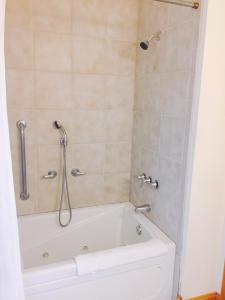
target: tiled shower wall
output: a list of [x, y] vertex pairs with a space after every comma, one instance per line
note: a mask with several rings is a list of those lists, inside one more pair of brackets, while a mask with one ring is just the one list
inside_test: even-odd
[[[69, 138], [68, 153], [68, 171], [75, 167], [87, 173], [85, 177], [75, 178], [69, 175], [69, 186], [73, 207], [79, 207], [125, 201], [129, 201], [131, 143], [132, 129], [137, 27], [138, 21], [138, 0], [7, 0], [6, 23], [6, 64], [8, 109], [13, 160], [14, 178], [16, 190], [18, 215], [58, 210], [60, 191], [61, 149], [59, 143], [59, 132], [53, 128], [53, 120], [60, 120], [67, 130]], [[20, 188], [19, 175], [19, 144], [16, 123], [20, 118], [27, 121], [26, 133], [29, 201], [23, 201], [19, 199]], [[40, 179], [50, 170], [56, 170], [60, 175], [54, 180]]]
[[[194, 75], [200, 11], [168, 4], [159, 3], [149, 0], [140, 0], [140, 11], [138, 36], [140, 40], [145, 39], [157, 32], [161, 31], [161, 40], [151, 43], [148, 51], [138, 50], [137, 55], [136, 90], [134, 109], [134, 126], [132, 160], [132, 170], [131, 201], [136, 204], [151, 203], [152, 210], [148, 217], [163, 230], [166, 234], [176, 242], [177, 249], [176, 275], [178, 279], [179, 267], [179, 259], [181, 240], [181, 233], [184, 204], [184, 185], [186, 168], [187, 148], [193, 96], [193, 89]], [[159, 190], [154, 190], [147, 184], [142, 186], [136, 176], [144, 172], [159, 181]]]

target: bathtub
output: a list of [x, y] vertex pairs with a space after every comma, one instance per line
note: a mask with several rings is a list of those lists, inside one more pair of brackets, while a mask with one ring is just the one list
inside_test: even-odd
[[175, 251], [175, 244], [143, 215], [134, 212], [134, 207], [129, 203], [77, 209], [73, 211], [73, 219], [69, 227], [65, 228], [58, 227], [58, 213], [49, 213], [19, 217], [19, 223], [21, 250], [24, 269], [24, 285], [27, 300], [151, 300], [171, 300]]

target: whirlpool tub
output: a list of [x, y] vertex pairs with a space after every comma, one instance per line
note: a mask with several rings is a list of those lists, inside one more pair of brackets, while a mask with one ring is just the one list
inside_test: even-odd
[[154, 225], [143, 215], [134, 212], [134, 207], [129, 203], [79, 209], [73, 210], [73, 219], [69, 227], [65, 228], [58, 227], [58, 213], [51, 213], [19, 217], [19, 224], [22, 254], [24, 269], [24, 283], [27, 300], [161, 300], [171, 300], [175, 250], [175, 245]]

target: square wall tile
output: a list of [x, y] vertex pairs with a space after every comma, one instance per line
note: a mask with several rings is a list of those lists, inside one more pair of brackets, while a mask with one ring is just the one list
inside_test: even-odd
[[73, 114], [73, 142], [76, 143], [100, 143], [104, 141], [104, 133], [103, 122], [104, 112], [102, 111], [74, 111]]
[[105, 149], [105, 153], [104, 172], [107, 173], [115, 174], [122, 173], [126, 173], [130, 172], [131, 158], [131, 147], [130, 143], [117, 143], [115, 144], [106, 144]]
[[9, 107], [16, 107], [20, 109], [22, 108], [29, 109], [33, 109], [34, 107], [34, 76], [33, 71], [19, 70], [10, 69], [6, 71], [6, 81], [7, 99], [7, 103]]
[[72, 0], [73, 4], [73, 33], [77, 35], [84, 36], [95, 37], [99, 37], [104, 38], [106, 34], [106, 14], [107, 0], [95, 0], [91, 1], [85, 0]]
[[73, 51], [72, 49], [73, 56], [73, 71], [78, 73], [89, 74], [104, 74], [106, 71], [106, 59], [107, 55], [106, 42], [104, 39], [99, 39], [84, 37], [79, 37], [73, 36]]
[[37, 32], [35, 35], [35, 66], [37, 70], [52, 71], [63, 71], [67, 72], [71, 71], [71, 38], [69, 35], [49, 33]]
[[94, 110], [103, 109], [104, 105], [105, 95], [105, 90], [104, 85], [105, 81], [103, 75], [98, 75], [74, 74], [73, 77], [73, 108], [76, 110]]
[[133, 114], [132, 111], [125, 111], [107, 110], [109, 111], [105, 111], [104, 118], [104, 140], [107, 142], [130, 142], [131, 138], [132, 130], [132, 118]]
[[72, 200], [72, 204], [73, 208], [100, 205], [98, 204], [103, 202], [104, 196], [104, 177], [100, 175], [96, 175], [98, 176], [88, 176], [76, 177], [70, 178], [70, 189], [71, 193], [73, 196], [71, 200]]
[[106, 76], [105, 81], [105, 108], [108, 109], [128, 109], [128, 110], [133, 108], [134, 92], [134, 78], [131, 76]]
[[105, 175], [104, 178], [104, 198], [106, 203], [125, 202], [129, 201], [129, 196], [130, 178], [130, 174], [128, 173], [123, 173], [125, 174], [120, 174], [114, 175], [116, 174]]
[[5, 41], [6, 68], [27, 69], [33, 69], [33, 60], [34, 54], [33, 39], [33, 35], [32, 31], [24, 30], [6, 30]]
[[82, 172], [84, 172], [88, 175], [92, 175], [103, 174], [105, 146], [104, 144], [76, 144], [72, 146], [71, 155], [71, 168], [76, 168], [80, 170]]
[[161, 129], [160, 116], [159, 116], [154, 112], [153, 114], [149, 115], [149, 113], [147, 110], [144, 114], [143, 112], [143, 117], [141, 121], [142, 123], [143, 129], [143, 133], [144, 139], [142, 143], [143, 146], [153, 151], [157, 151], [159, 147], [159, 142], [161, 134]]
[[44, 109], [68, 109], [72, 108], [72, 75], [68, 73], [58, 72], [35, 72], [35, 104], [37, 108]]
[[169, 158], [177, 162], [182, 162], [183, 156], [184, 145], [185, 137], [185, 119], [171, 118], [163, 117], [161, 118], [160, 143], [160, 155], [166, 158]]
[[[185, 171], [181, 164], [173, 161], [173, 160], [161, 158], [160, 161], [159, 171], [159, 175], [160, 187], [161, 185], [160, 191], [159, 191], [162, 198], [164, 197], [165, 199], [171, 195], [172, 201], [171, 199], [171, 204], [175, 204], [176, 206], [180, 205], [178, 203], [174, 203], [175, 199], [177, 199], [176, 195], [180, 195], [182, 184], [182, 175]], [[176, 182], [176, 184], [173, 183]]]
[[134, 74], [135, 70], [136, 56], [136, 43], [128, 42], [115, 41], [111, 40], [107, 40], [104, 50], [105, 54], [106, 66], [105, 74], [116, 75], [127, 75]]
[[124, 1], [116, 0], [108, 0], [107, 13], [107, 36], [110, 38], [119, 40], [124, 41], [136, 41], [137, 35], [138, 12], [139, 10], [139, 0], [122, 0]]

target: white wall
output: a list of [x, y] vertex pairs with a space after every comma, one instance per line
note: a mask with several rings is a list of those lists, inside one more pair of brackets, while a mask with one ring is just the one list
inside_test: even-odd
[[[225, 37], [225, 0], [208, 0], [208, 11], [206, 18], [206, 27], [205, 40], [202, 38], [204, 33], [202, 29], [201, 43], [204, 43], [204, 54], [203, 59], [200, 57], [198, 65], [198, 76], [202, 72], [202, 76], [196, 87], [196, 103], [198, 103], [194, 109], [195, 110], [199, 109], [198, 114], [196, 114], [192, 123], [192, 133], [197, 125], [197, 129], [194, 149], [190, 155], [190, 161], [193, 160], [193, 168], [189, 171], [189, 175], [187, 194], [190, 197], [187, 211], [186, 220], [181, 283], [181, 294], [185, 299], [220, 290], [224, 257], [223, 247], [225, 234], [224, 230], [225, 210]], [[207, 12], [205, 7], [202, 20], [204, 27], [204, 13]], [[193, 141], [194, 137], [192, 135], [191, 147], [193, 150]], [[203, 49], [199, 49], [200, 56], [203, 54]], [[207, 5], [206, 0], [203, 5]]]
[[4, 27], [5, 5], [5, 0], [0, 0], [0, 135], [1, 139], [0, 146], [0, 243], [1, 247], [0, 252], [0, 299], [15, 300], [20, 300], [24, 299], [20, 259], [18, 232], [16, 212], [13, 183], [9, 139], [8, 123], [6, 106], [5, 83], [5, 72], [4, 49]]

